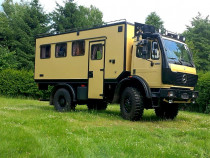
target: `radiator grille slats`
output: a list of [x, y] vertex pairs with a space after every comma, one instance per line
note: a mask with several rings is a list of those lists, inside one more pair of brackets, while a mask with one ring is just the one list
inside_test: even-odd
[[[178, 73], [176, 74], [175, 85], [187, 86], [192, 87], [194, 87], [195, 86], [197, 82], [197, 77], [198, 79], [197, 75], [189, 74], [182, 73]], [[186, 75], [186, 80], [187, 80], [184, 84], [183, 79], [183, 75]]]

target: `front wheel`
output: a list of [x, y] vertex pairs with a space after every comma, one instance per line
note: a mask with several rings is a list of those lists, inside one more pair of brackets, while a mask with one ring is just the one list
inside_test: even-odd
[[143, 114], [144, 108], [142, 96], [140, 92], [135, 88], [131, 87], [127, 87], [123, 92], [121, 97], [120, 106], [121, 113], [123, 118], [127, 120], [129, 120], [136, 121], [141, 119]]
[[168, 119], [174, 119], [178, 114], [178, 104], [173, 103], [171, 104], [170, 104], [166, 102], [161, 102], [159, 106], [160, 107], [155, 108], [155, 110], [156, 116], [161, 118]]

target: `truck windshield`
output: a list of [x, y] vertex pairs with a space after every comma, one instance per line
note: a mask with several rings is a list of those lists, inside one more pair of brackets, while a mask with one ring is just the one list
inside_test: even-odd
[[185, 44], [178, 42], [167, 39], [162, 38], [164, 39], [163, 40], [165, 48], [166, 55], [169, 62], [170, 63], [178, 64], [193, 67], [193, 64], [190, 52], [186, 44]]

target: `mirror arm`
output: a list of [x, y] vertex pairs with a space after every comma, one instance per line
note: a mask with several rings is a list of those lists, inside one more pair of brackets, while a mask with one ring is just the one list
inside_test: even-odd
[[155, 66], [154, 65], [154, 62], [150, 60], [146, 59], [148, 61], [151, 63], [151, 67]]

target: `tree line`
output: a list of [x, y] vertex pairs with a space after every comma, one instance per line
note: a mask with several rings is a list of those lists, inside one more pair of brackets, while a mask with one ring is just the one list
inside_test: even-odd
[[[51, 33], [57, 33], [71, 29], [78, 28], [85, 28], [104, 24], [102, 19], [103, 15], [101, 11], [97, 8], [93, 6], [87, 7], [81, 6], [76, 3], [72, 0], [66, 0], [63, 7], [57, 3], [55, 10], [50, 13], [45, 13], [43, 7], [39, 2], [39, 0], [32, 0], [31, 3], [22, 1], [19, 3], [13, 3], [13, 0], [5, 0], [2, 4], [3, 9], [0, 13], [0, 62], [0, 69], [9, 68], [25, 69], [30, 70], [34, 68], [35, 39], [38, 34]], [[209, 17], [202, 18], [202, 16], [199, 12], [198, 15], [192, 19], [191, 26], [187, 26], [187, 28], [182, 34], [187, 38], [186, 42], [190, 48], [193, 53], [194, 60], [197, 70], [206, 72], [210, 70], [210, 56], [209, 52], [210, 48], [210, 22]], [[154, 12], [153, 12], [145, 18], [145, 24], [150, 24], [161, 30], [163, 33], [164, 29], [164, 23], [160, 17]]]
[[[57, 3], [57, 7], [51, 13], [46, 13], [38, 0], [33, 0], [29, 2], [22, 1], [18, 3], [14, 3], [13, 0], [5, 0], [2, 4], [2, 10], [0, 10], [0, 72], [7, 69], [16, 70], [22, 70], [26, 71], [30, 71], [30, 76], [32, 76], [34, 68], [35, 46], [35, 39], [38, 34], [53, 33], [53, 34], [58, 33], [71, 29], [80, 28], [78, 29], [96, 26], [104, 24], [103, 19], [102, 21], [103, 16], [102, 12], [94, 6], [86, 7], [79, 5], [72, 0], [66, 0], [63, 6]], [[209, 16], [203, 18], [199, 12], [198, 15], [192, 19], [191, 23], [182, 34], [186, 37], [186, 41], [193, 54], [194, 61], [199, 75], [199, 80], [197, 88], [203, 94], [200, 101], [205, 109], [200, 111], [210, 110], [210, 100], [209, 96], [210, 90], [210, 69], [210, 23]], [[152, 25], [164, 32], [165, 29], [163, 20], [154, 11], [145, 18], [145, 23]], [[9, 71], [5, 71], [4, 74], [17, 74], [17, 72]], [[0, 82], [0, 93], [2, 93], [1, 86], [5, 86]], [[4, 82], [6, 82], [5, 78]]]
[[40, 5], [39, 0], [32, 0], [30, 3], [22, 1], [19, 3], [15, 3], [11, 0], [5, 0], [2, 5], [3, 11], [0, 12], [0, 69], [11, 68], [21, 69], [25, 69], [30, 70], [34, 68], [35, 39], [38, 34], [49, 33], [57, 33], [71, 29], [76, 28], [91, 27], [95, 25], [99, 25], [103, 24], [102, 18], [103, 16], [102, 12], [97, 8], [93, 6], [89, 8], [82, 6], [77, 5], [73, 0], [66, 1], [64, 6], [62, 6], [57, 3], [56, 9], [50, 13], [45, 13], [42, 6]]

